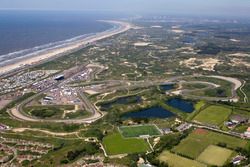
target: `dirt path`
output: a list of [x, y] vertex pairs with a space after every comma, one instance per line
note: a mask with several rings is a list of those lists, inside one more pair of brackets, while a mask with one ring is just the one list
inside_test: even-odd
[[78, 134], [78, 131], [74, 132], [53, 132], [46, 130], [39, 129], [35, 128], [15, 128], [11, 130], [14, 132], [18, 132], [20, 133], [26, 131], [33, 131], [38, 132], [36, 131], [41, 132], [51, 135], [60, 136], [74, 135]]

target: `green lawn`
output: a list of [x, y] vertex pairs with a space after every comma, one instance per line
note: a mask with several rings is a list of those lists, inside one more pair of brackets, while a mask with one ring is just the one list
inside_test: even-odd
[[219, 166], [223, 166], [228, 159], [230, 158], [233, 153], [233, 151], [228, 149], [212, 145], [210, 145], [200, 154], [197, 160], [201, 162], [203, 162], [210, 165]]
[[201, 163], [194, 160], [188, 159], [177, 155], [169, 152], [170, 151], [165, 151], [163, 152], [162, 152], [158, 158], [160, 161], [165, 162], [170, 166], [173, 167], [206, 167], [206, 165]]
[[157, 128], [155, 125], [140, 125], [138, 126], [124, 126], [119, 128], [120, 131], [123, 136], [127, 138], [128, 137], [139, 137], [143, 135], [144, 135], [154, 136], [161, 135], [161, 133]]
[[229, 108], [222, 106], [213, 105], [209, 106], [203, 110], [197, 115], [195, 116], [193, 120], [196, 121], [207, 124], [219, 126], [226, 120], [228, 119], [228, 118], [231, 114], [232, 110]]
[[121, 134], [117, 133], [115, 133], [105, 137], [103, 140], [103, 144], [106, 151], [108, 155], [128, 154], [135, 153], [140, 153], [148, 151], [150, 151], [150, 148], [147, 142], [142, 139], [133, 138], [127, 139], [123, 138]]
[[72, 110], [76, 107], [73, 105], [42, 105], [38, 106], [30, 106], [26, 107], [23, 109], [25, 113], [31, 116], [32, 116], [43, 119], [61, 119], [63, 114], [64, 110]]
[[245, 140], [237, 138], [222, 134], [206, 130], [202, 130], [202, 133], [197, 130], [196, 130], [192, 132], [188, 137], [181, 141], [181, 143], [175, 147], [174, 147], [172, 151], [189, 157], [195, 159], [210, 145], [216, 145], [220, 143], [224, 143], [226, 144], [228, 148], [232, 148], [234, 149], [238, 147], [244, 148], [246, 147], [248, 142]]
[[206, 104], [204, 101], [200, 101], [196, 103], [194, 107], [195, 107], [195, 110], [198, 111]]

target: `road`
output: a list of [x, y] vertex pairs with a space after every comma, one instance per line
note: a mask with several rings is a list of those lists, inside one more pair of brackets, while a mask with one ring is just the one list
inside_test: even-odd
[[[81, 124], [84, 123], [91, 123], [103, 117], [105, 115], [100, 111], [98, 110], [96, 106], [92, 104], [84, 94], [79, 90], [78, 93], [80, 95], [82, 102], [86, 109], [87, 110], [92, 113], [90, 117], [86, 118], [78, 119], [71, 119], [65, 120], [61, 119], [49, 120], [41, 119], [34, 117], [32, 117], [28, 115], [23, 111], [23, 107], [34, 99], [40, 96], [49, 90], [54, 88], [61, 84], [66, 83], [69, 78], [67, 78], [63, 81], [59, 81], [52, 85], [46, 88], [35, 95], [25, 100], [24, 101], [8, 111], [11, 117], [18, 120], [22, 121], [39, 122], [48, 122], [67, 123]], [[73, 76], [80, 72], [76, 72], [76, 73], [71, 76]]]
[[245, 87], [246, 82], [247, 81], [243, 80], [243, 83], [239, 89], [244, 96], [244, 97], [243, 101], [246, 103], [248, 103], [248, 97], [244, 91], [243, 90], [244, 85]]
[[242, 135], [239, 133], [235, 132], [225, 131], [212, 127], [196, 123], [192, 123], [192, 126], [198, 128], [205, 129], [213, 131], [224, 134], [239, 138], [242, 138]]
[[[82, 91], [78, 90], [78, 94], [81, 98], [83, 104], [86, 109], [90, 112], [91, 112], [91, 116], [87, 118], [80, 119], [60, 120], [47, 120], [35, 118], [27, 115], [22, 111], [22, 107], [24, 106], [35, 98], [39, 96], [48, 90], [59, 85], [59, 84], [63, 84], [60, 82], [56, 83], [56, 84], [29, 98], [20, 104], [15, 108], [11, 109], [9, 112], [12, 117], [17, 119], [19, 120], [37, 122], [53, 122], [74, 123], [78, 124], [85, 123], [91, 123], [103, 117], [104, 115], [96, 106], [96, 105], [91, 103]], [[120, 80], [119, 82], [124, 84], [122, 85], [116, 86], [111, 88], [105, 89], [102, 93], [114, 90], [128, 89], [128, 88], [132, 89], [152, 86], [167, 83], [172, 83], [182, 78], [183, 77], [174, 77], [167, 80], [151, 81], [137, 81], [131, 81], [129, 86], [125, 81]], [[190, 91], [184, 91], [183, 95], [190, 98], [197, 99], [202, 99], [215, 101], [224, 100], [231, 100], [239, 97], [234, 97], [238, 94], [236, 94], [237, 89], [241, 87], [242, 85], [240, 81], [234, 78], [225, 77], [221, 76], [208, 76], [211, 77], [226, 80], [233, 83], [235, 87], [232, 87], [233, 96], [231, 97], [222, 98], [216, 97], [211, 97], [195, 96], [191, 94], [188, 94]], [[208, 82], [194, 81], [190, 81], [190, 83], [201, 83], [206, 84], [210, 88], [218, 87], [219, 85]], [[118, 83], [118, 80], [114, 81]], [[186, 82], [189, 83], [189, 81]]]

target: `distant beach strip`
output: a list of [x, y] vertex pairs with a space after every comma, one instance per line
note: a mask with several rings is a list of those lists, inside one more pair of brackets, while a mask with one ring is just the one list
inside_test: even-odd
[[32, 52], [28, 51], [27, 49], [22, 51], [12, 53], [8, 54], [4, 57], [4, 56], [0, 57], [2, 59], [0, 63], [0, 76], [4, 74], [30, 66], [44, 61], [55, 57], [64, 55], [70, 52], [78, 50], [89, 44], [124, 32], [132, 28], [132, 25], [129, 23], [121, 21], [107, 20], [99, 20], [113, 25], [111, 29], [98, 33], [84, 35], [73, 38], [63, 41], [56, 42], [52, 44], [49, 44], [38, 47], [33, 48]]

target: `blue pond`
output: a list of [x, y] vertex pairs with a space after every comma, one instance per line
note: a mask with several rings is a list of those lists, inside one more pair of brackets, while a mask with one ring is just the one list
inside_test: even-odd
[[137, 103], [141, 102], [141, 97], [139, 96], [130, 96], [126, 97], [122, 97], [118, 98], [115, 100], [101, 105], [101, 109], [103, 110], [107, 110], [111, 108], [113, 105], [120, 104], [126, 104]]
[[166, 104], [167, 104], [172, 107], [176, 108], [184, 112], [189, 113], [190, 113], [194, 111], [194, 107], [192, 102], [188, 101], [178, 98], [175, 98], [171, 99], [167, 101], [166, 100]]
[[160, 88], [165, 91], [166, 91], [170, 90], [174, 88], [174, 84], [167, 84], [163, 85], [160, 85]]
[[176, 115], [171, 112], [159, 106], [155, 106], [157, 107], [152, 107], [147, 109], [139, 110], [141, 111], [130, 112], [123, 115], [123, 118], [166, 118], [171, 117]]

